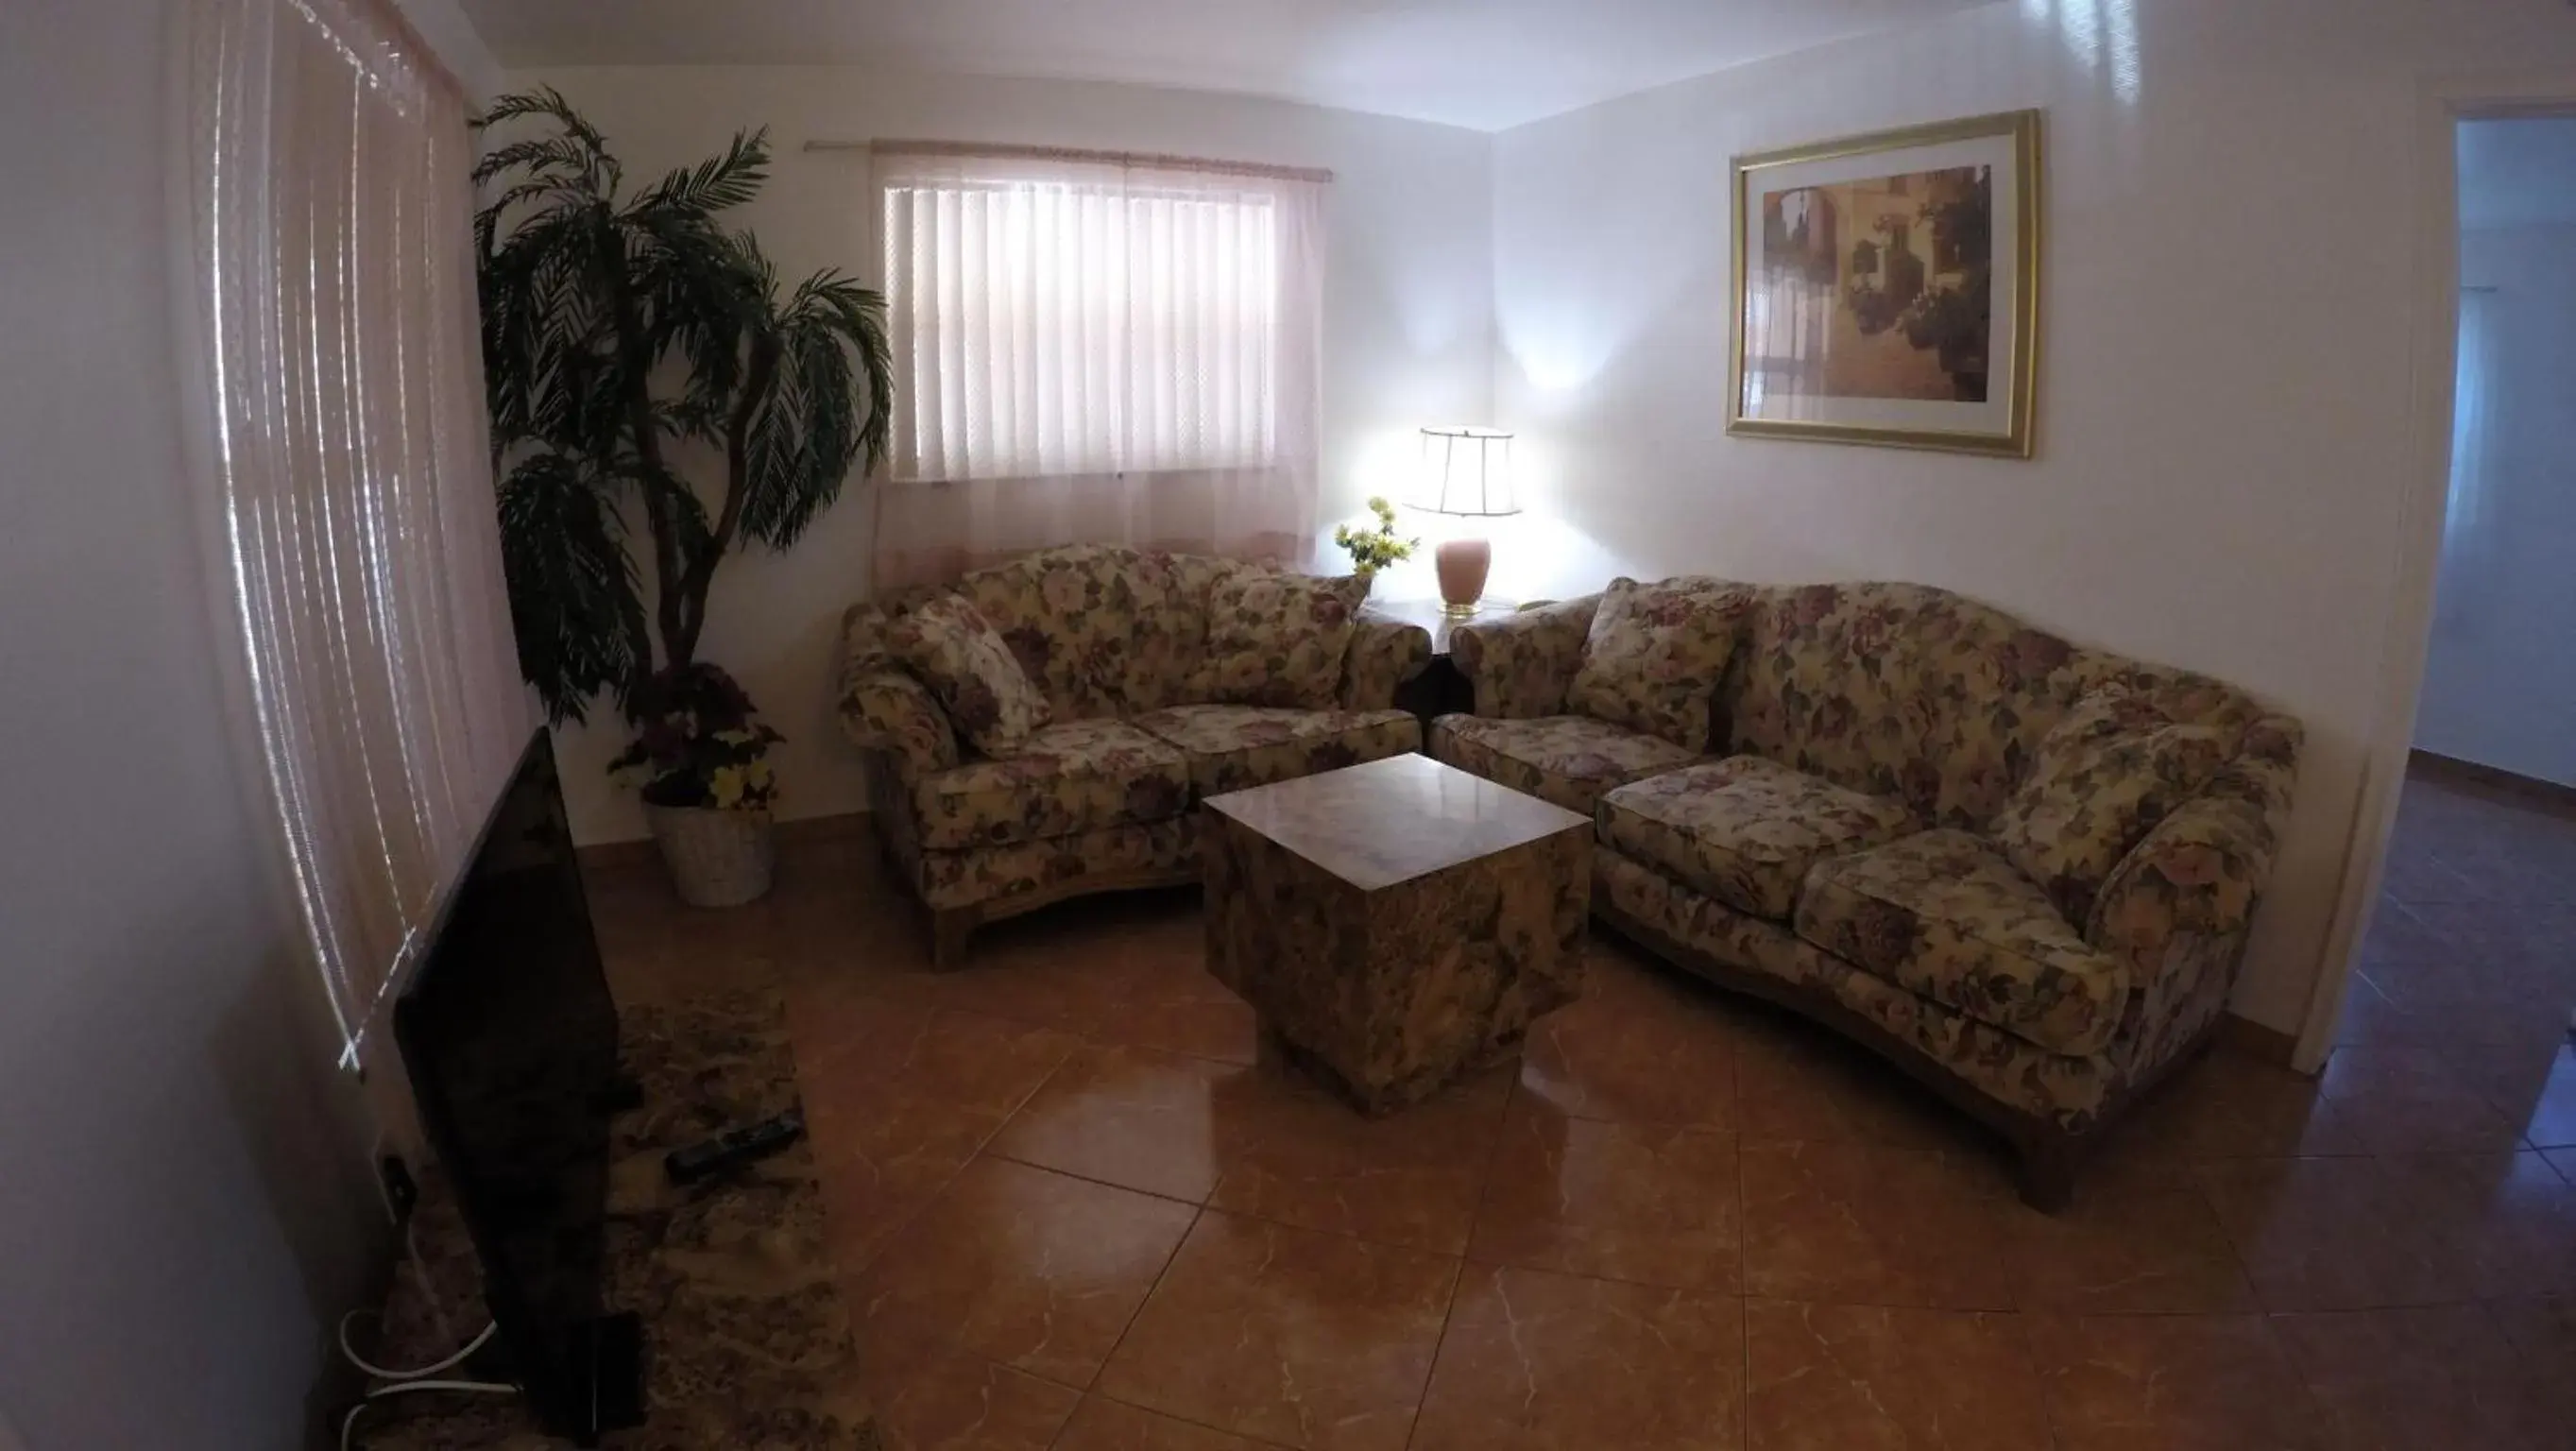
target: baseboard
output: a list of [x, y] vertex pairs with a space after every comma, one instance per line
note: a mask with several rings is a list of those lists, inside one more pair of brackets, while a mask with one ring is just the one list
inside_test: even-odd
[[2559, 814], [2576, 815], [2576, 787], [2417, 748], [2410, 751], [2408, 773], [2432, 779], [2472, 785], [2525, 799]]
[[2294, 1063], [2298, 1042], [2298, 1035], [2267, 1026], [2230, 1012], [2222, 1015], [2218, 1033], [2219, 1041], [2233, 1052], [2265, 1062], [2286, 1067]]
[[[870, 813], [859, 811], [781, 821], [775, 826], [776, 838], [782, 847], [863, 837], [870, 831]], [[577, 859], [586, 870], [630, 870], [658, 862], [657, 848], [649, 837], [620, 841], [588, 844], [576, 848]]]

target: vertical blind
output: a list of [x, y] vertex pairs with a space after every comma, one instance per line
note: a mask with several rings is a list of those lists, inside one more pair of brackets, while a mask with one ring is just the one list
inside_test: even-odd
[[1319, 408], [1323, 181], [1319, 176], [1175, 160], [893, 144], [875, 152], [878, 216], [899, 391], [890, 487], [880, 500], [880, 584], [904, 583], [1045, 543], [1079, 540], [1246, 553], [1301, 554], [1314, 509]]
[[267, 774], [299, 903], [354, 1067], [382, 999], [405, 965], [535, 722], [509, 637], [484, 407], [471, 250], [470, 136], [463, 94], [384, 0], [190, 0], [194, 329], [210, 351], [221, 528]]

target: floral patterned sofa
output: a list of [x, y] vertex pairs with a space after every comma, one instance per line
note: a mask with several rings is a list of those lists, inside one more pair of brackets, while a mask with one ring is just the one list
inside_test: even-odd
[[[978, 925], [1086, 893], [1196, 881], [1195, 805], [1202, 797], [1414, 751], [1421, 742], [1417, 717], [1392, 707], [1398, 687], [1429, 665], [1430, 640], [1423, 628], [1359, 617], [1365, 580], [1310, 580], [1251, 563], [1095, 546], [1043, 550], [936, 587], [855, 606], [845, 612], [839, 647], [839, 710], [846, 731], [866, 755], [875, 825], [900, 875], [931, 914], [935, 963], [954, 966]], [[975, 727], [901, 659], [905, 621], [945, 597], [962, 597], [995, 630], [1038, 696], [1044, 722], [1004, 752], [979, 751]]]
[[1696, 579], [1641, 586], [1622, 579], [1609, 592], [1454, 630], [1451, 657], [1474, 687], [1474, 713], [1436, 720], [1430, 750], [1439, 759], [1595, 817], [1595, 915], [1669, 961], [1723, 985], [1787, 1005], [1866, 1044], [2010, 1138], [2019, 1152], [2025, 1198], [2044, 1208], [2065, 1202], [2079, 1153], [2125, 1106], [2207, 1040], [2226, 1006], [2292, 791], [2303, 728], [2221, 682], [2077, 647], [1958, 595], [1923, 586], [1882, 583], [1763, 588]]

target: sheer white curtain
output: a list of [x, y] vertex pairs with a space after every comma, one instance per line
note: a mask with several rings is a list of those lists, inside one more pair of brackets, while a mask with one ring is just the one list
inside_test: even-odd
[[209, 352], [220, 521], [267, 771], [300, 905], [353, 1062], [377, 1012], [537, 720], [517, 672], [500, 569], [471, 259], [471, 144], [463, 95], [384, 0], [190, 0], [192, 331]]
[[2496, 554], [2495, 521], [2490, 497], [2492, 392], [2496, 384], [2497, 352], [2492, 312], [2496, 294], [2491, 290], [2464, 289], [2460, 292], [2452, 462], [2436, 587], [2436, 623], [2455, 630], [2474, 617]]
[[875, 174], [898, 395], [892, 475], [879, 490], [875, 580], [879, 590], [950, 577], [968, 568], [1053, 543], [1096, 542], [1305, 561], [1317, 509], [1324, 178], [1305, 174], [1166, 160], [887, 144], [875, 148]]

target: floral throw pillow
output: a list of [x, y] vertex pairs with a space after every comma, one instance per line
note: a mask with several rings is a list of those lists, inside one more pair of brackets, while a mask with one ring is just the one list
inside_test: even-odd
[[1639, 731], [1696, 752], [1709, 749], [1713, 699], [1734, 650], [1739, 622], [1752, 597], [1743, 587], [1686, 579], [1645, 584], [1621, 577], [1610, 584], [1594, 617], [1579, 666], [1565, 699], [1570, 710]]
[[886, 634], [889, 651], [936, 696], [954, 726], [986, 757], [1001, 758], [1020, 753], [1031, 734], [1049, 722], [1051, 709], [1001, 636], [978, 609], [961, 595], [942, 595], [926, 601], [896, 620]]
[[2125, 691], [2100, 691], [2083, 697], [2042, 739], [2029, 771], [1990, 832], [2007, 859], [2044, 890], [2059, 913], [2080, 930], [2086, 924], [2096, 897], [2122, 859], [2171, 811], [2200, 792], [2232, 756], [2238, 743], [2233, 733], [2215, 726], [2174, 722], [2150, 701]]
[[1320, 710], [1336, 708], [1344, 661], [1370, 582], [1364, 577], [1317, 578], [1246, 565], [1222, 577], [1210, 591], [1207, 645], [1210, 702]]

